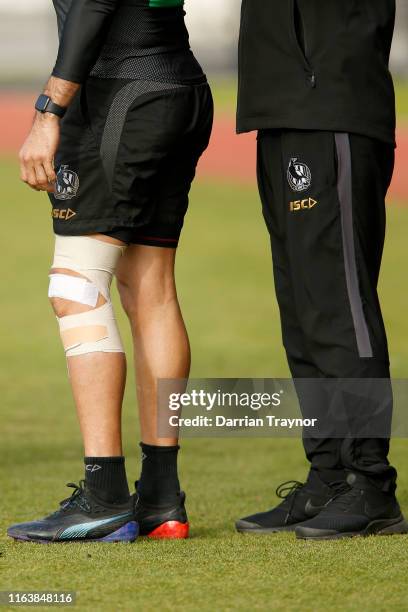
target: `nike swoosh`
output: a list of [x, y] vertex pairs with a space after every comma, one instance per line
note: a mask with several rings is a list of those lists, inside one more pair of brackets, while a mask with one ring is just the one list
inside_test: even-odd
[[111, 518], [97, 520], [71, 526], [64, 530], [58, 537], [58, 539], [64, 539], [79, 538], [83, 537], [92, 529], [115, 522], [121, 519], [127, 518], [132, 516], [132, 512], [128, 512]]
[[316, 506], [312, 503], [310, 499], [308, 499], [305, 505], [305, 513], [309, 516], [313, 517], [320, 513], [326, 506], [326, 504], [321, 506]]

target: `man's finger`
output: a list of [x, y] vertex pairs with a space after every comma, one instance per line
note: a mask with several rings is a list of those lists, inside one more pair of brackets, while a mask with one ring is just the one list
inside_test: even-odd
[[27, 182], [27, 174], [25, 166], [22, 163], [20, 166], [20, 177], [23, 182]]
[[55, 185], [56, 184], [47, 182], [48, 183], [44, 183], [38, 184], [38, 186], [37, 187], [39, 191], [43, 191], [51, 193], [54, 193], [55, 191]]
[[28, 158], [20, 155], [20, 176], [22, 181], [33, 187], [36, 183], [36, 177], [32, 161]]
[[38, 187], [42, 189], [42, 185], [47, 185], [48, 181], [47, 175], [42, 162], [37, 162], [34, 168], [36, 177], [36, 182]]
[[52, 162], [48, 160], [45, 160], [43, 164], [47, 177], [49, 183], [54, 183], [56, 180], [56, 175]]
[[37, 187], [37, 180], [35, 171], [33, 166], [27, 166], [26, 164], [25, 169], [25, 173], [26, 179], [25, 177], [25, 182], [32, 187], [35, 188]]
[[20, 177], [22, 181], [27, 183], [28, 181], [28, 171], [29, 165], [28, 160], [24, 157], [22, 153], [21, 152], [19, 156], [20, 162]]

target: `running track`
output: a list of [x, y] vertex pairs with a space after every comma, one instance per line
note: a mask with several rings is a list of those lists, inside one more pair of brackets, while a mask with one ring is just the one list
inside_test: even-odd
[[[216, 118], [212, 139], [209, 148], [201, 160], [198, 172], [198, 176], [215, 178], [250, 184], [255, 181], [255, 134], [235, 135], [234, 118], [227, 115], [221, 115]], [[35, 96], [25, 93], [0, 93], [0, 154], [15, 154], [18, 150], [30, 125], [33, 113], [32, 109]], [[397, 137], [396, 167], [389, 195], [390, 199], [408, 202], [408, 125], [399, 129]]]

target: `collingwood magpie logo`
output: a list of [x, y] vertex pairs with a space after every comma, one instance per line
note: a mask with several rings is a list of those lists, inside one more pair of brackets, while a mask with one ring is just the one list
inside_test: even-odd
[[66, 200], [71, 199], [75, 197], [78, 191], [79, 187], [79, 177], [74, 171], [70, 170], [68, 165], [62, 165], [57, 173], [57, 177], [55, 191], [54, 195], [56, 199], [61, 200]]
[[312, 180], [312, 175], [309, 167], [305, 164], [298, 161], [298, 158], [294, 157], [290, 161], [287, 173], [287, 178], [290, 186], [293, 190], [297, 192], [301, 192], [307, 190], [311, 186]]

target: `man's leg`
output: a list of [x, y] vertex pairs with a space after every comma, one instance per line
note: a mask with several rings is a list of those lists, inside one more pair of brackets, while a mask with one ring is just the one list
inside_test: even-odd
[[[370, 380], [389, 379], [388, 347], [376, 287], [380, 268], [385, 228], [384, 198], [391, 175], [392, 159], [389, 147], [364, 138], [350, 137], [346, 134], [303, 132], [289, 132], [282, 135], [282, 147], [283, 171], [287, 168], [283, 203], [286, 226], [286, 248], [293, 289], [294, 304], [308, 353], [317, 373], [315, 377], [323, 382], [316, 384], [316, 412], [320, 419], [326, 415], [334, 421], [338, 414], [330, 414], [330, 410], [336, 409], [338, 394], [333, 394], [330, 384], [326, 385], [324, 379], [339, 381], [347, 399], [347, 379], [365, 379], [364, 392], [369, 391]], [[358, 453], [353, 456], [347, 451], [349, 444], [341, 442], [340, 453], [342, 464], [348, 454], [347, 466], [369, 472], [371, 459], [377, 475], [393, 481], [396, 472], [389, 467], [387, 458], [388, 442], [380, 439], [367, 445], [368, 452], [359, 466], [355, 465]], [[312, 464], [322, 465], [328, 458], [319, 452], [330, 440], [305, 439], [305, 447]], [[289, 176], [290, 171], [303, 175], [307, 167], [311, 177], [304, 189], [298, 191]], [[294, 378], [303, 378], [304, 374], [294, 361], [295, 344], [291, 339], [286, 346]], [[384, 384], [384, 404], [390, 410], [392, 399], [388, 387]], [[332, 434], [340, 439], [344, 433], [340, 428]], [[375, 414], [377, 406], [371, 403], [371, 415]], [[378, 453], [382, 455], [382, 467], [378, 460]], [[377, 452], [372, 452], [375, 445], [379, 448]], [[355, 411], [361, 408], [355, 402]], [[354, 445], [362, 446], [361, 440]], [[282, 290], [277, 284], [277, 293]]]
[[[294, 276], [298, 262], [292, 264], [288, 234], [288, 218], [289, 204], [286, 196], [287, 180], [287, 168], [282, 160], [283, 132], [267, 132], [259, 133], [258, 142], [258, 184], [264, 217], [271, 241], [274, 281], [281, 319], [282, 339], [291, 373], [294, 379], [319, 379], [321, 373], [311, 353], [296, 302], [296, 284]], [[345, 479], [341, 457], [341, 440], [333, 438], [304, 438], [303, 442], [308, 460], [327, 484]], [[324, 401], [324, 397], [316, 398], [317, 393], [322, 395], [323, 390], [315, 389], [311, 401], [308, 394], [301, 395], [301, 389], [297, 385], [302, 411], [305, 418], [315, 417], [314, 411], [316, 400]], [[297, 257], [301, 259], [300, 252]]]
[[[296, 307], [295, 292], [288, 249], [287, 230], [287, 206], [285, 200], [285, 170], [282, 163], [282, 132], [275, 131], [258, 134], [258, 184], [263, 207], [263, 213], [270, 236], [272, 248], [274, 281], [281, 316], [282, 338], [291, 372], [294, 378], [314, 379], [319, 377], [320, 373], [313, 361]], [[251, 515], [236, 522], [237, 531], [248, 533], [271, 533], [283, 531], [293, 531], [296, 526], [317, 513], [340, 489], [344, 488], [345, 474], [340, 455], [341, 440], [333, 439], [316, 439], [312, 441], [305, 439], [304, 443], [311, 468], [305, 485], [295, 481], [286, 483], [277, 489], [277, 495], [284, 500], [279, 505], [271, 510]], [[302, 402], [302, 409], [305, 417], [313, 416], [311, 408]]]
[[[85, 458], [85, 479], [90, 488], [108, 502], [126, 501], [129, 496], [122, 452], [121, 429], [121, 414], [126, 375], [126, 358], [122, 348], [115, 320], [112, 323], [114, 340], [103, 338], [106, 332], [102, 332], [101, 337], [93, 342], [87, 342], [90, 338], [80, 336], [98, 332], [103, 326], [104, 320], [85, 320], [82, 324], [81, 317], [110, 308], [110, 283], [116, 264], [124, 249], [124, 243], [103, 235], [85, 237], [85, 245], [89, 245], [91, 250], [86, 252], [87, 261], [82, 262], [81, 251], [72, 262], [72, 269], [65, 267], [61, 268], [57, 264], [69, 266], [69, 251], [57, 251], [53, 267], [50, 272], [50, 300], [61, 327], [61, 335], [67, 355], [68, 371], [83, 439]], [[78, 295], [79, 302], [75, 300], [75, 293], [67, 294], [66, 284], [71, 278], [86, 281], [85, 289], [89, 294], [93, 288], [95, 294], [88, 300]], [[99, 277], [89, 284], [96, 270]], [[101, 249], [92, 254], [92, 245]], [[81, 240], [74, 239], [80, 250]], [[96, 301], [95, 306], [89, 304], [91, 300]], [[90, 238], [98, 243], [89, 243]], [[68, 329], [63, 327], [68, 321]], [[107, 317], [114, 317], [111, 312]]]
[[[124, 352], [103, 352], [93, 351], [74, 356], [67, 356], [67, 363], [70, 381], [80, 424], [84, 446], [85, 456], [122, 456], [121, 423], [122, 403], [126, 379], [126, 357]], [[58, 319], [68, 316], [81, 314], [103, 306], [107, 303], [107, 299], [99, 292], [95, 307], [79, 303], [73, 300], [60, 297], [50, 297], [54, 311]], [[82, 274], [71, 269], [53, 267], [50, 272], [51, 276], [56, 275], [71, 276], [75, 278], [87, 278]], [[124, 244], [112, 238], [100, 235], [96, 239], [123, 248]]]
[[[377, 159], [377, 167], [372, 168], [374, 152], [370, 159], [367, 151], [355, 152], [367, 164], [355, 179], [355, 217], [353, 222], [352, 198], [342, 207], [339, 200], [340, 175], [344, 187], [346, 175], [344, 163], [337, 162], [335, 134], [295, 131], [276, 133], [266, 132], [259, 138], [259, 178], [266, 222], [271, 236], [277, 297], [280, 306], [284, 343], [292, 375], [297, 380], [302, 410], [309, 416], [313, 405], [321, 404], [319, 416], [323, 416], [331, 404], [324, 379], [387, 379], [389, 375], [387, 343], [376, 290], [384, 237], [384, 197], [390, 177], [390, 160], [384, 159], [384, 165]], [[319, 469], [336, 469], [343, 464], [341, 434], [335, 432], [338, 438], [304, 439], [308, 459]], [[321, 379], [322, 385], [316, 384], [310, 407], [308, 394], [301, 393], [308, 386], [299, 383], [299, 379]], [[375, 345], [369, 355], [364, 344]], [[360, 290], [364, 292], [365, 313]], [[375, 178], [369, 181], [370, 172]], [[372, 189], [366, 194], [368, 184]]]
[[[271, 231], [273, 251], [283, 247], [292, 289], [291, 297], [285, 296], [285, 286], [277, 281], [276, 288], [280, 304], [284, 331], [293, 308], [302, 334], [303, 348], [294, 334], [286, 334], [285, 344], [303, 412], [310, 416], [310, 408], [331, 429], [324, 439], [305, 439], [305, 449], [313, 467], [318, 471], [337, 466], [340, 461], [343, 467], [353, 472], [349, 484], [363, 492], [355, 509], [352, 502], [347, 503], [361, 519], [354, 527], [359, 533], [373, 526], [361, 500], [369, 501], [373, 520], [386, 521], [372, 529], [379, 531], [384, 523], [402, 524], [400, 511], [394, 495], [396, 472], [388, 462], [387, 426], [381, 432], [374, 417], [381, 406], [384, 418], [382, 422], [388, 425], [392, 403], [390, 388], [387, 342], [376, 289], [384, 239], [384, 199], [391, 175], [393, 159], [391, 147], [364, 138], [332, 133], [294, 131], [281, 133], [280, 165], [265, 167], [266, 175], [273, 184], [283, 184], [283, 199], [274, 202], [266, 198], [266, 208], [278, 207], [282, 215], [283, 234], [279, 240]], [[341, 440], [351, 423], [338, 421], [339, 414], [352, 417], [361, 427], [362, 408], [366, 426], [368, 420], [374, 429], [365, 431], [365, 441], [356, 427], [350, 432], [352, 440]], [[270, 149], [276, 146], [276, 135], [267, 135], [259, 142], [264, 163]], [[310, 384], [298, 379], [311, 376], [304, 368], [304, 353], [315, 369], [317, 381]], [[372, 393], [372, 388], [381, 388], [381, 398]], [[292, 303], [287, 313], [286, 307], [289, 298]], [[348, 381], [362, 379], [362, 384]], [[347, 523], [347, 532], [353, 528]]]
[[[190, 352], [189, 341], [177, 298], [174, 275], [174, 268], [176, 249], [132, 244], [127, 250], [118, 267], [117, 274], [118, 286], [123, 306], [129, 318], [133, 335], [136, 379], [141, 431], [142, 471], [137, 490], [140, 501], [138, 518], [142, 535], [152, 535], [158, 537], [187, 537], [188, 526], [184, 508], [184, 496], [180, 494], [180, 488], [177, 470], [178, 438], [159, 438], [158, 433], [157, 393], [158, 379], [187, 379], [190, 368]], [[153, 519], [146, 522], [143, 515], [153, 515]]]
[[136, 538], [137, 530], [127, 482], [121, 440], [121, 408], [125, 382], [126, 362], [110, 299], [110, 283], [123, 249], [123, 243], [104, 237], [57, 237], [54, 261], [51, 271], [49, 295], [58, 320], [62, 339], [67, 358], [70, 379], [82, 433], [85, 451], [85, 484], [75, 488], [72, 497], [64, 502], [58, 512], [40, 521], [13, 526], [9, 530], [9, 535], [17, 539], [49, 541], [81, 540], [130, 541]]

